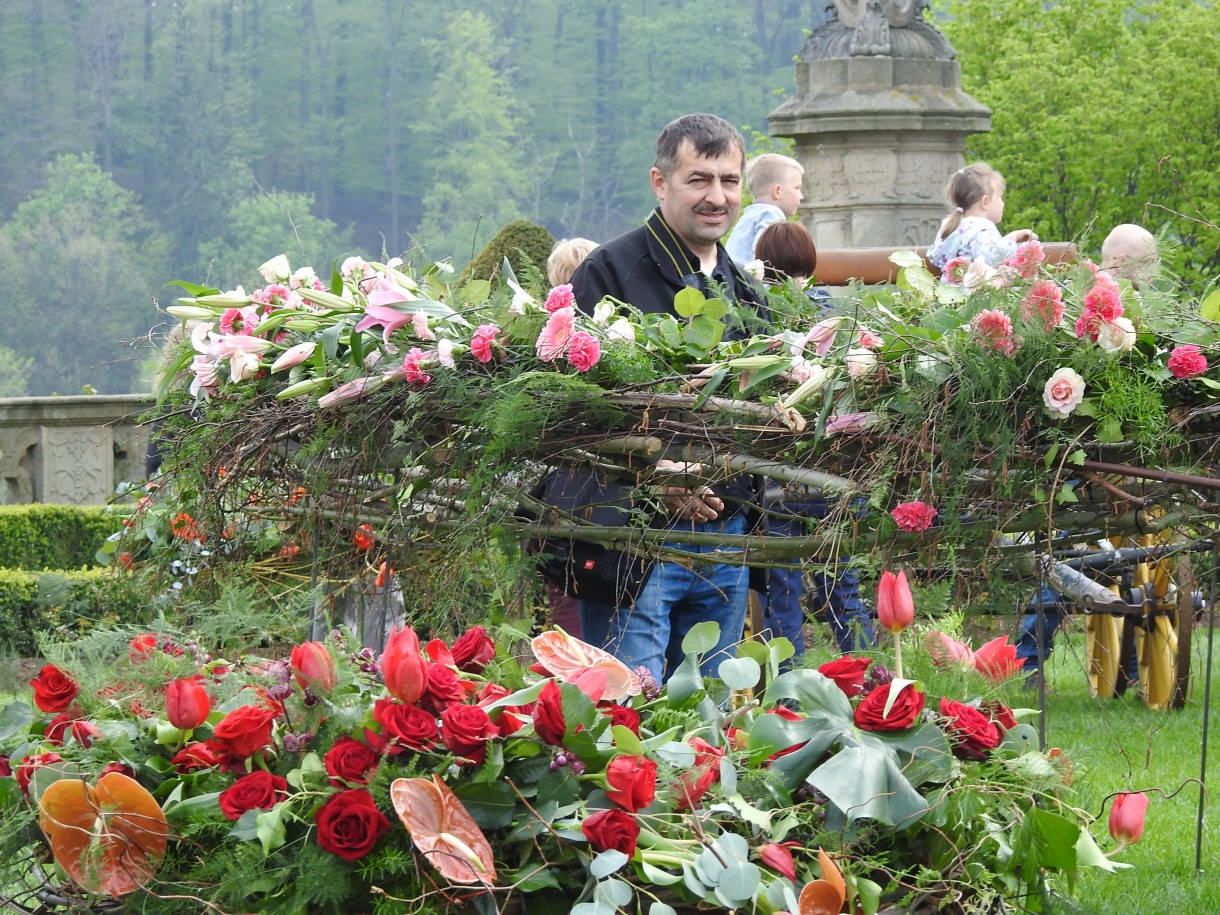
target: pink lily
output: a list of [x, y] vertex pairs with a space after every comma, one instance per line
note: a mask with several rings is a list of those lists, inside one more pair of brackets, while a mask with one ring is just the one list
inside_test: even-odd
[[384, 304], [373, 304], [376, 293], [369, 296], [369, 303], [365, 310], [365, 317], [360, 320], [354, 328], [357, 333], [362, 332], [374, 326], [383, 326], [383, 341], [388, 347], [390, 343], [389, 337], [392, 332], [413, 322], [413, 313], [408, 313]]
[[317, 344], [313, 341], [307, 341], [295, 345], [285, 351], [271, 364], [270, 372], [275, 373], [299, 364], [307, 360], [314, 354]]

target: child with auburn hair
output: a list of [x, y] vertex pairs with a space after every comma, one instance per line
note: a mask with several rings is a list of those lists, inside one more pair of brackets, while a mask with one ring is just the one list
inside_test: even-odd
[[751, 159], [745, 167], [745, 180], [754, 202], [745, 208], [725, 244], [728, 254], [740, 267], [756, 258], [755, 247], [762, 232], [772, 224], [783, 221], [796, 214], [799, 205], [803, 198], [802, 185], [804, 173], [803, 166], [793, 158], [768, 152]]
[[997, 265], [1015, 253], [1017, 244], [1037, 238], [1031, 229], [1019, 229], [1002, 236], [997, 226], [1003, 217], [1005, 183], [1003, 177], [986, 163], [974, 163], [955, 172], [946, 186], [946, 197], [953, 210], [943, 220], [935, 241], [927, 251], [927, 260], [941, 270], [952, 259], [963, 258], [972, 261], [982, 256], [988, 264]]

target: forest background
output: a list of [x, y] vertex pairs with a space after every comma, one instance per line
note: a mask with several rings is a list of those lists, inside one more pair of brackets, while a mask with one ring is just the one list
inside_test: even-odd
[[[172, 279], [253, 288], [258, 264], [278, 253], [323, 272], [343, 253], [451, 261], [459, 269], [508, 221], [523, 216], [555, 234], [605, 240], [639, 223], [654, 203], [646, 178], [656, 133], [670, 118], [696, 109], [717, 112], [743, 128], [754, 149], [770, 147], [765, 118], [794, 89], [796, 56], [808, 32], [827, 17], [827, 0], [204, 0], [8, 0], [0, 5], [0, 382], [0, 396], [147, 391], [156, 357], [150, 330], [169, 326], [156, 306], [173, 300]], [[1006, 227], [1032, 226], [1044, 240], [1074, 239], [1090, 254], [1112, 224], [1135, 220], [1159, 233], [1170, 270], [1199, 290], [1220, 266], [1220, 95], [1214, 90], [1220, 67], [1220, 9], [1210, 0], [934, 0], [932, 16], [960, 53], [965, 90], [993, 109], [993, 131], [970, 139], [968, 156], [988, 160], [1008, 178]]]

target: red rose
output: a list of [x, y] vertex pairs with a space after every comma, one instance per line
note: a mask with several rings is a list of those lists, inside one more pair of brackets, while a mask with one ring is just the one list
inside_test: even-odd
[[110, 762], [103, 768], [99, 774], [99, 778], [109, 773], [114, 772], [124, 775], [135, 780], [136, 776], [134, 771], [129, 765], [118, 762]]
[[536, 733], [546, 743], [561, 747], [566, 731], [566, 721], [563, 713], [561, 691], [557, 683], [552, 679], [544, 685], [537, 699], [533, 713], [533, 719]]
[[177, 771], [183, 773], [198, 770], [212, 768], [218, 766], [222, 760], [221, 756], [203, 742], [195, 742], [187, 745], [174, 756], [171, 762]]
[[1004, 730], [1007, 731], [1017, 726], [1018, 722], [1012, 710], [997, 700], [993, 700], [983, 704], [983, 709], [989, 714], [990, 718]]
[[371, 793], [362, 789], [353, 789], [333, 795], [316, 813], [317, 841], [320, 847], [348, 861], [355, 861], [370, 852], [382, 835], [390, 829], [390, 823], [377, 807]]
[[605, 716], [610, 718], [612, 725], [620, 725], [626, 727], [638, 736], [641, 723], [641, 719], [639, 713], [631, 707], [609, 702], [602, 702], [598, 706]]
[[258, 768], [253, 772], [240, 778], [219, 794], [219, 803], [224, 816], [231, 820], [238, 820], [247, 810], [258, 809], [270, 809], [287, 795], [288, 783], [283, 777], [277, 776]]
[[609, 809], [597, 812], [587, 817], [582, 823], [581, 829], [595, 851], [600, 852], [612, 849], [631, 857], [634, 853], [641, 828], [633, 815], [623, 810]]
[[22, 792], [27, 794], [31, 778], [36, 770], [45, 766], [62, 761], [60, 754], [52, 752], [23, 757], [16, 770], [17, 781]]
[[495, 645], [482, 626], [475, 626], [458, 638], [451, 647], [454, 661], [459, 670], [468, 673], [480, 673], [495, 657]]
[[891, 684], [884, 684], [873, 689], [860, 703], [855, 710], [854, 717], [856, 726], [862, 729], [881, 732], [888, 732], [904, 730], [910, 727], [918, 718], [924, 707], [926, 697], [922, 691], [916, 689], [914, 684], [908, 684], [900, 690], [887, 715], [885, 711], [891, 689]]
[[606, 794], [609, 799], [627, 810], [634, 813], [649, 805], [655, 797], [657, 774], [657, 765], [655, 761], [644, 757], [624, 755], [615, 756], [607, 766], [605, 774], [607, 785]]
[[29, 681], [34, 691], [34, 701], [38, 708], [44, 712], [55, 713], [64, 711], [79, 693], [79, 685], [54, 665], [45, 665], [34, 679]]
[[452, 705], [444, 710], [441, 715], [441, 725], [442, 737], [446, 746], [454, 755], [475, 763], [481, 763], [485, 758], [487, 742], [499, 733], [497, 726], [492, 722], [487, 712], [482, 707], [465, 705]]
[[11, 777], [12, 773], [10, 757], [4, 755], [0, 755], [0, 777]]
[[940, 714], [946, 721], [947, 733], [954, 745], [954, 754], [962, 758], [980, 760], [986, 758], [988, 751], [997, 747], [1003, 738], [1000, 730], [987, 714], [975, 707], [942, 698], [939, 705]]
[[427, 684], [425, 692], [418, 701], [424, 707], [438, 714], [448, 706], [462, 702], [468, 694], [463, 682], [453, 669], [440, 664], [431, 664], [427, 666], [426, 680]]
[[202, 725], [207, 719], [211, 711], [211, 702], [208, 693], [196, 679], [192, 677], [177, 679], [170, 682], [166, 688], [166, 711], [168, 720], [174, 727], [188, 732]]
[[248, 705], [237, 708], [224, 717], [215, 727], [213, 733], [213, 744], [215, 748], [233, 758], [246, 759], [268, 746], [271, 741], [274, 713], [266, 707]]
[[700, 737], [692, 737], [687, 741], [695, 750], [695, 761], [693, 766], [685, 772], [681, 773], [673, 785], [674, 809], [679, 812], [692, 808], [700, 801], [713, 784], [719, 782], [720, 772], [720, 761], [725, 751], [723, 747], [714, 747]]
[[381, 726], [381, 737], [390, 743], [387, 752], [395, 756], [405, 748], [424, 752], [432, 748], [439, 737], [439, 730], [434, 716], [416, 706], [397, 702], [390, 698], [381, 698], [374, 703], [374, 718]]
[[62, 745], [66, 735], [70, 731], [75, 742], [79, 745], [86, 748], [90, 747], [96, 739], [102, 735], [100, 728], [86, 720], [74, 718], [71, 713], [65, 712], [57, 716], [48, 724], [44, 733], [44, 739], [55, 745]]
[[371, 775], [379, 763], [379, 755], [367, 746], [347, 735], [339, 737], [329, 751], [325, 754], [324, 761], [326, 770], [331, 777], [329, 782], [337, 787], [341, 787], [345, 784], [367, 785]]
[[870, 658], [844, 656], [834, 661], [822, 665], [817, 669], [822, 674], [833, 681], [849, 699], [858, 695], [863, 689], [865, 672], [872, 662]]

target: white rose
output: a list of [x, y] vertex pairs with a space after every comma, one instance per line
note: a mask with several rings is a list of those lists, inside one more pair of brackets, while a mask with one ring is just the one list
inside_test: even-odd
[[1098, 328], [1097, 343], [1103, 350], [1109, 353], [1123, 352], [1131, 350], [1136, 343], [1137, 335], [1133, 323], [1127, 317], [1119, 316], [1112, 322], [1102, 322]]
[[852, 347], [847, 351], [844, 360], [849, 376], [856, 379], [866, 379], [876, 374], [879, 368], [879, 361], [877, 355], [870, 350], [862, 347]]
[[285, 282], [289, 280], [292, 273], [287, 257], [282, 254], [271, 259], [260, 266], [259, 271], [267, 283]]
[[628, 343], [632, 343], [636, 342], [635, 329], [629, 320], [625, 317], [621, 317], [608, 326], [607, 332], [607, 339]]
[[1085, 388], [1085, 380], [1072, 368], [1060, 368], [1048, 380], [1044, 388], [1044, 403], [1048, 410], [1059, 416], [1068, 416], [1073, 412], [1083, 399]]
[[456, 366], [453, 354], [454, 348], [454, 341], [448, 338], [442, 338], [438, 341], [437, 354], [438, 362], [443, 366], [450, 369], [456, 368]]
[[608, 302], [603, 301], [595, 305], [592, 316], [593, 322], [599, 326], [606, 326], [614, 315], [615, 311], [615, 306]]
[[760, 259], [754, 259], [744, 264], [742, 268], [744, 272], [761, 283], [765, 277], [765, 263]]

